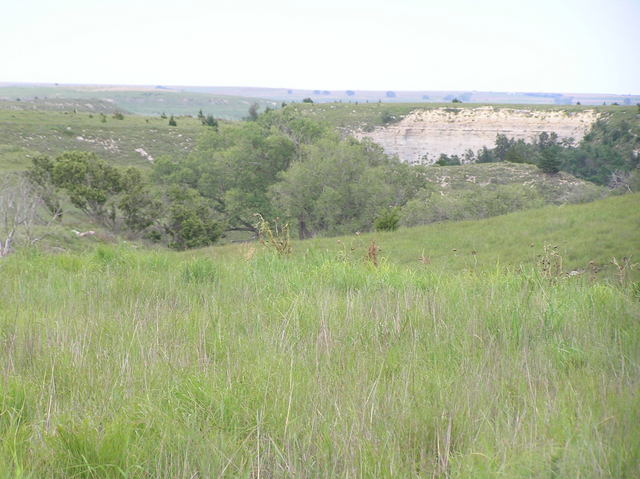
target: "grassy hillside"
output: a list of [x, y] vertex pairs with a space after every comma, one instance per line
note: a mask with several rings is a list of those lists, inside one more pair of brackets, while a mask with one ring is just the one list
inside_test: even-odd
[[[321, 238], [294, 243], [293, 256], [301, 256], [318, 251], [338, 257], [363, 259], [372, 240], [381, 248], [380, 254], [390, 263], [422, 270], [426, 269], [444, 272], [458, 272], [471, 269], [492, 270], [499, 264], [506, 267], [515, 267], [520, 265], [535, 266], [539, 260], [545, 245], [557, 246], [565, 270], [588, 270], [591, 262], [600, 271], [599, 276], [613, 276], [616, 268], [610, 264], [612, 257], [631, 257], [640, 262], [640, 194], [630, 194], [579, 205], [549, 206], [476, 221], [445, 222], [414, 228], [402, 228], [395, 232], [376, 232], [337, 238]], [[194, 252], [219, 258], [228, 254], [241, 256], [248, 247], [244, 244]], [[630, 273], [640, 280], [640, 269]]]
[[[238, 245], [183, 254], [104, 246], [81, 254], [15, 254], [0, 263], [0, 476], [37, 478], [252, 477], [638, 477], [640, 458], [638, 383], [640, 373], [640, 308], [638, 283], [580, 275], [573, 277], [550, 277], [535, 262], [542, 243], [558, 244], [569, 265], [640, 253], [638, 194], [583, 205], [548, 209], [476, 222], [439, 225], [389, 234], [296, 243], [292, 257], [280, 257], [254, 245]], [[362, 259], [365, 250], [351, 251], [348, 241], [361, 241], [365, 249], [373, 237], [383, 246], [378, 268]], [[417, 261], [423, 250], [430, 264]]]
[[178, 118], [176, 127], [169, 127], [168, 120], [157, 117], [146, 117], [131, 115], [125, 115], [123, 120], [117, 120], [111, 114], [104, 117], [106, 122], [102, 121], [103, 115], [84, 112], [29, 111], [0, 110], [0, 171], [24, 169], [30, 162], [29, 157], [39, 153], [54, 156], [64, 151], [73, 150], [91, 151], [99, 154], [102, 158], [120, 165], [132, 165], [148, 167], [149, 163], [136, 149], [142, 148], [153, 157], [164, 155], [179, 155], [190, 151], [196, 139], [205, 129], [196, 118]]
[[427, 181], [433, 184], [436, 190], [442, 194], [447, 194], [472, 187], [480, 188], [493, 187], [500, 185], [523, 185], [538, 188], [546, 201], [557, 204], [597, 198], [606, 194], [605, 189], [561, 172], [555, 175], [548, 175], [541, 172], [539, 168], [533, 165], [504, 162], [499, 163], [479, 164], [470, 164], [458, 166], [431, 167], [424, 170]]
[[99, 103], [107, 103], [118, 109], [136, 114], [157, 116], [162, 113], [178, 115], [196, 115], [201, 108], [206, 114], [211, 114], [216, 117], [231, 120], [239, 120], [246, 116], [251, 103], [258, 103], [262, 110], [267, 106], [272, 108], [278, 106], [279, 102], [264, 99], [181, 91], [163, 88], [116, 87], [82, 86], [75, 87], [57, 86], [0, 86], [0, 100], [12, 102], [13, 108], [18, 103], [26, 104], [35, 103], [41, 109], [47, 109], [61, 101], [71, 100], [80, 104], [73, 107], [92, 111], [97, 107], [87, 107], [86, 104]]

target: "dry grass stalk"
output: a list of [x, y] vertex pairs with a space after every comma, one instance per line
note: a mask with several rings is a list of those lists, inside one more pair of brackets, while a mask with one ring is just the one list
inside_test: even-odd
[[558, 246], [544, 245], [544, 252], [539, 258], [539, 264], [542, 273], [545, 278], [552, 280], [556, 279], [563, 275], [562, 269], [563, 265], [562, 257], [558, 251]]
[[372, 240], [372, 241], [368, 249], [367, 258], [373, 265], [377, 267], [378, 265], [378, 254], [380, 250], [380, 248], [376, 245], [375, 240]]
[[614, 256], [610, 262], [617, 268], [616, 275], [621, 285], [625, 284], [631, 271], [640, 265], [637, 263], [633, 264], [630, 257], [623, 257], [619, 262]]
[[247, 248], [246, 249], [243, 254], [243, 259], [246, 261], [250, 261], [254, 256], [256, 252], [256, 248], [252, 246], [251, 246]]
[[279, 226], [277, 218], [272, 229], [270, 222], [264, 219], [262, 215], [257, 212], [254, 216], [258, 217], [258, 222], [256, 226], [261, 244], [273, 249], [282, 255], [290, 254], [292, 250], [288, 223]]

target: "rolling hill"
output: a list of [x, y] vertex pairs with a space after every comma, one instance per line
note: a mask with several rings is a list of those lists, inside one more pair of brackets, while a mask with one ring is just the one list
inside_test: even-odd
[[157, 116], [163, 113], [178, 115], [195, 115], [201, 110], [218, 118], [230, 120], [239, 120], [247, 116], [248, 108], [256, 102], [263, 111], [267, 107], [273, 108], [279, 105], [277, 101], [257, 98], [208, 94], [161, 87], [113, 86], [30, 86], [0, 86], [0, 107], [16, 109], [55, 109], [61, 103], [70, 103], [70, 110], [74, 109], [83, 111], [98, 112], [106, 105], [111, 105], [111, 109], [142, 115]]

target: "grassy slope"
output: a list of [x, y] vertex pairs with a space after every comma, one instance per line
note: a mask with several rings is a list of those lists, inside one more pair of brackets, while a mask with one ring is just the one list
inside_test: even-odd
[[[132, 165], [146, 167], [150, 163], [134, 150], [142, 148], [153, 156], [184, 154], [191, 150], [197, 138], [204, 130], [199, 120], [192, 118], [179, 118], [177, 127], [168, 127], [168, 121], [157, 117], [149, 118], [126, 114], [124, 120], [117, 120], [108, 115], [106, 123], [101, 122], [100, 115], [83, 112], [76, 113], [47, 111], [22, 111], [0, 110], [0, 171], [23, 169], [30, 164], [29, 156], [41, 153], [53, 156], [67, 150], [79, 150], [96, 152], [103, 158], [120, 165]], [[82, 136], [83, 141], [77, 139]]]
[[585, 200], [603, 197], [607, 194], [607, 190], [563, 172], [553, 175], [544, 174], [537, 166], [526, 164], [521, 164], [506, 162], [498, 163], [470, 164], [458, 166], [438, 167], [430, 167], [426, 169], [425, 178], [435, 186], [436, 190], [444, 194], [466, 189], [470, 187], [490, 187], [510, 184], [536, 186], [545, 200], [550, 203], [558, 204], [578, 202], [581, 194]]
[[[294, 243], [294, 255], [303, 255], [310, 251], [323, 251], [330, 254], [364, 258], [371, 241], [375, 241], [382, 250], [381, 255], [394, 264], [424, 269], [424, 265], [419, 260], [423, 255], [431, 261], [428, 268], [438, 271], [460, 271], [469, 269], [492, 270], [498, 263], [504, 266], [535, 265], [545, 245], [558, 246], [566, 270], [585, 269], [591, 261], [611, 274], [614, 269], [610, 262], [612, 257], [630, 256], [640, 262], [640, 194], [630, 194], [579, 205], [549, 206], [544, 208], [524, 211], [477, 221], [443, 222], [420, 227], [401, 229], [395, 232], [377, 232], [338, 238], [321, 238]], [[228, 254], [224, 248], [213, 248], [213, 255]], [[244, 246], [234, 245], [227, 247], [242, 249]], [[636, 277], [640, 280], [640, 271], [636, 271]]]
[[196, 115], [200, 109], [219, 118], [231, 120], [238, 120], [246, 116], [250, 105], [255, 102], [263, 109], [267, 106], [276, 107], [279, 103], [271, 100], [180, 91], [173, 91], [158, 89], [123, 89], [88, 87], [63, 87], [25, 86], [23, 87], [0, 87], [0, 99], [14, 101], [19, 98], [23, 100], [30, 100], [38, 96], [40, 104], [45, 99], [54, 103], [59, 99], [67, 99], [82, 100], [90, 102], [94, 100], [105, 101], [111, 103], [116, 107], [132, 113], [147, 115], [159, 115], [163, 112], [176, 115]]
[[[528, 243], [557, 242], [578, 264], [592, 258], [638, 254], [638, 194], [585, 205], [541, 210], [475, 222], [439, 225], [375, 236], [389, 260], [376, 269], [359, 259], [360, 251], [346, 253], [347, 260], [336, 259], [348, 238], [297, 243], [293, 257], [279, 258], [261, 249], [251, 256], [250, 244], [180, 254], [105, 247], [82, 254], [17, 254], [0, 262], [0, 472], [0, 477], [446, 477], [637, 477], [640, 460], [639, 385], [640, 371], [640, 305], [637, 289], [584, 276], [548, 281], [534, 267], [506, 270], [495, 262], [534, 265], [534, 254]], [[433, 260], [429, 266], [415, 261], [423, 247]], [[475, 269], [466, 251], [476, 247], [479, 267]], [[360, 237], [366, 247], [371, 237]]]

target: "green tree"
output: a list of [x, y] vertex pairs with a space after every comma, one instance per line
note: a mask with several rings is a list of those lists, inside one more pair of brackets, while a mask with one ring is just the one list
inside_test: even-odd
[[255, 102], [249, 107], [248, 113], [248, 117], [246, 119], [249, 121], [255, 121], [258, 119], [259, 115], [258, 111], [259, 109], [259, 104]]
[[53, 181], [53, 171], [54, 163], [48, 156], [37, 156], [32, 159], [32, 164], [26, 173], [26, 177], [37, 190], [44, 204], [51, 214], [56, 216], [59, 221], [62, 217], [63, 211], [58, 193], [55, 185]]
[[267, 218], [272, 218], [275, 212], [268, 194], [268, 187], [277, 181], [278, 173], [287, 169], [295, 156], [296, 149], [292, 141], [280, 132], [259, 122], [245, 122], [238, 124], [223, 124], [217, 131], [213, 130], [204, 135], [192, 153], [186, 157], [173, 159], [159, 159], [154, 166], [154, 177], [163, 184], [187, 186], [197, 191], [204, 197], [210, 200], [213, 208], [225, 218], [227, 229], [256, 232], [254, 213], [261, 213]]
[[208, 246], [215, 243], [221, 236], [223, 228], [215, 213], [207, 204], [206, 200], [195, 190], [183, 187], [173, 187], [167, 194], [168, 210], [165, 231], [169, 237], [169, 247], [179, 250]]
[[543, 151], [541, 157], [540, 161], [538, 165], [541, 170], [545, 173], [550, 174], [557, 174], [560, 170], [560, 158], [553, 150], [549, 149]]
[[504, 161], [508, 151], [513, 148], [514, 144], [514, 140], [509, 138], [503, 134], [497, 134], [495, 144], [493, 151], [496, 161]]
[[301, 160], [304, 154], [304, 146], [313, 143], [330, 132], [326, 126], [296, 114], [294, 110], [288, 109], [284, 109], [277, 111], [271, 111], [267, 114], [261, 115], [259, 122], [266, 132], [276, 130], [287, 138], [294, 144], [296, 152], [296, 159]]
[[139, 169], [132, 167], [128, 167], [122, 174], [121, 182], [123, 192], [117, 206], [122, 212], [124, 222], [128, 229], [135, 232], [141, 232], [155, 223], [157, 219], [161, 218], [163, 211], [163, 207], [161, 202], [154, 198], [144, 181], [141, 173]]
[[169, 126], [177, 126], [177, 123], [173, 115], [171, 115], [168, 122]]
[[461, 163], [459, 157], [456, 155], [452, 155], [450, 156], [445, 154], [441, 154], [439, 158], [434, 164], [434, 166], [459, 166]]
[[51, 174], [53, 184], [64, 191], [73, 205], [104, 226], [114, 227], [116, 223], [116, 211], [115, 198], [117, 194], [121, 192], [123, 187], [122, 176], [119, 170], [98, 157], [94, 153], [82, 152], [66, 152], [55, 158]]
[[337, 234], [370, 229], [380, 210], [393, 202], [394, 190], [386, 180], [386, 173], [389, 160], [379, 148], [373, 148], [370, 143], [361, 143], [354, 140], [340, 141], [336, 138], [326, 137], [307, 147], [304, 160], [293, 163], [289, 169], [280, 175], [280, 180], [271, 190], [275, 203], [288, 218], [297, 222], [299, 237], [304, 238], [320, 233]]

